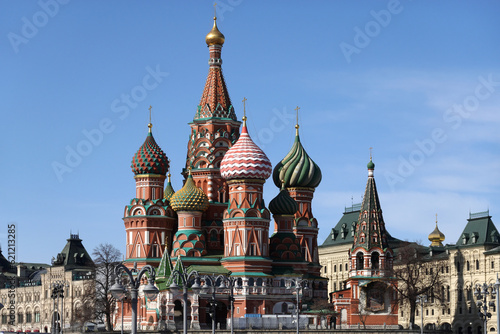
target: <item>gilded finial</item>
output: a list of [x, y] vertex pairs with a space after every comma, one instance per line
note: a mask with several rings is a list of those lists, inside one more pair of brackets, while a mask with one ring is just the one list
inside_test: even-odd
[[148, 123], [149, 132], [151, 132], [151, 129], [153, 125], [152, 126], [151, 119], [151, 114], [152, 106], [150, 105], [149, 109], [148, 107], [149, 111], [149, 125]]
[[243, 100], [242, 99], [244, 110], [244, 115], [242, 119], [244, 123], [245, 127], [246, 125], [246, 119], [247, 121], [246, 112], [246, 102], [247, 100], [245, 96]]
[[218, 30], [216, 20], [217, 20], [216, 13], [216, 3], [214, 3], [214, 21], [212, 30], [208, 33], [205, 39], [206, 42], [208, 46], [215, 45], [220, 45], [222, 46], [224, 44], [225, 38], [223, 34]]
[[369, 148], [370, 152], [370, 161], [372, 161], [372, 151], [373, 147], [371, 147]]
[[191, 169], [192, 169], [191, 165], [189, 166], [188, 167], [188, 175], [191, 175]]
[[438, 215], [437, 213], [435, 214], [436, 218], [436, 227], [438, 223], [438, 217], [437, 219]]
[[298, 123], [298, 114], [300, 107], [297, 106], [294, 110], [296, 111], [296, 126], [295, 124], [296, 131], [296, 135], [298, 135], [299, 124]]

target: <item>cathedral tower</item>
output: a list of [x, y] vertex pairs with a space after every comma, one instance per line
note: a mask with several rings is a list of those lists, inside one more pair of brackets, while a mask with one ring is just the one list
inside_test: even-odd
[[239, 136], [239, 128], [241, 123], [237, 120], [233, 106], [230, 99], [222, 71], [222, 66], [221, 52], [225, 39], [224, 35], [219, 31], [214, 17], [213, 29], [206, 35], [205, 41], [209, 49], [209, 71], [200, 102], [193, 120], [190, 124], [191, 129], [186, 160], [186, 167], [183, 171], [183, 175], [187, 178], [187, 168], [192, 167], [191, 172], [194, 184], [202, 190], [207, 196], [211, 205], [204, 214], [202, 219], [205, 232], [209, 237], [208, 248], [222, 252], [223, 240], [222, 215], [227, 206], [228, 198], [228, 189], [226, 183], [220, 174], [220, 164], [225, 153], [235, 143]]
[[156, 142], [152, 133], [152, 124], [148, 123], [149, 130], [145, 141], [133, 157], [131, 168], [135, 175], [136, 185], [136, 197], [131, 200], [130, 204], [125, 207], [124, 218], [126, 233], [126, 264], [131, 267], [135, 261], [140, 267], [147, 264], [157, 266], [162, 256], [165, 245], [171, 241], [171, 235], [176, 222], [175, 215], [164, 196], [163, 191], [165, 176], [169, 165], [168, 158]]
[[388, 246], [388, 235], [386, 231], [379, 199], [374, 177], [374, 171], [375, 165], [370, 157], [370, 161], [367, 165], [368, 171], [368, 179], [361, 207], [358, 221], [356, 225], [354, 240], [351, 252], [351, 265], [350, 276], [377, 277], [390, 277], [392, 270], [392, 251]]
[[221, 163], [221, 175], [228, 181], [229, 191], [229, 205], [224, 212], [224, 256], [221, 262], [223, 266], [234, 273], [239, 272], [250, 273], [254, 272], [267, 273], [271, 271], [271, 261], [268, 257], [269, 253], [268, 242], [270, 214], [264, 203], [263, 196], [263, 186], [267, 178], [271, 175], [272, 165], [265, 154], [252, 140], [247, 132], [246, 117], [244, 116], [241, 134], [238, 140], [232, 148], [228, 150]]
[[298, 209], [294, 215], [294, 220], [293, 231], [299, 240], [304, 260], [310, 263], [310, 271], [319, 276], [321, 267], [319, 263], [317, 239], [318, 231], [318, 224], [312, 213], [312, 200], [315, 189], [321, 181], [322, 176], [320, 168], [316, 164], [308, 155], [300, 142], [299, 131], [299, 125], [296, 123], [296, 132], [295, 141], [289, 153], [275, 167], [273, 173], [273, 180], [276, 186], [281, 187], [282, 182], [292, 198], [298, 203]]
[[209, 207], [208, 199], [204, 192], [195, 185], [190, 171], [184, 186], [171, 197], [170, 201], [172, 209], [177, 212], [178, 218], [178, 231], [176, 232], [172, 248], [172, 257], [180, 256], [199, 257], [207, 254], [205, 236], [202, 230], [201, 221], [202, 214]]

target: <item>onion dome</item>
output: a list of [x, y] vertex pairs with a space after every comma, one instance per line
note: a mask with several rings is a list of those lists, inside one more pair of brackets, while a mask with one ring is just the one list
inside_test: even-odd
[[170, 199], [170, 205], [174, 211], [199, 211], [203, 212], [208, 208], [209, 204], [208, 198], [202, 190], [196, 186], [192, 177], [191, 173], [190, 171], [188, 177], [183, 187], [173, 195]]
[[374, 170], [375, 166], [375, 165], [372, 161], [372, 160], [371, 158], [368, 164], [367, 163], [367, 168], [370, 170]]
[[223, 45], [225, 40], [225, 38], [223, 34], [218, 30], [216, 22], [216, 17], [214, 17], [214, 24], [212, 30], [207, 34], [205, 39], [206, 41], [207, 46], [216, 45]]
[[273, 173], [273, 181], [277, 187], [281, 187], [281, 180], [284, 180], [284, 187], [299, 187], [316, 188], [321, 181], [322, 177], [321, 171], [317, 164], [310, 158], [301, 144], [298, 129], [298, 125], [296, 125], [296, 135], [294, 144], [289, 152], [282, 161], [275, 166]]
[[166, 155], [158, 145], [155, 141], [151, 131], [152, 124], [148, 124], [149, 132], [147, 138], [143, 144], [136, 153], [133, 158], [131, 166], [132, 170], [135, 175], [142, 174], [157, 174], [164, 175], [168, 172], [169, 164], [168, 159]]
[[167, 176], [168, 177], [166, 186], [164, 192], [164, 197], [165, 199], [170, 201], [171, 197], [173, 196], [175, 192], [172, 186], [171, 181], [171, 175], [169, 172]]
[[445, 240], [445, 235], [439, 230], [437, 224], [437, 220], [436, 222], [436, 226], [433, 232], [430, 233], [428, 237], [428, 240], [431, 241], [431, 246], [443, 246], [442, 242]]
[[269, 209], [273, 215], [294, 215], [298, 209], [298, 205], [296, 201], [292, 198], [290, 196], [287, 190], [283, 187], [280, 192], [269, 204]]
[[241, 133], [238, 140], [225, 154], [220, 165], [220, 172], [222, 177], [226, 179], [267, 179], [271, 175], [272, 169], [272, 164], [266, 155], [252, 140], [247, 131], [246, 122], [246, 117], [243, 117], [243, 124]]

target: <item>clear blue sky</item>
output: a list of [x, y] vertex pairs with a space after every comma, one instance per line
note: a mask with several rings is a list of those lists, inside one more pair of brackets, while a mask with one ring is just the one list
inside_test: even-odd
[[[323, 179], [314, 196], [313, 211], [320, 225], [319, 244], [342, 215], [345, 206], [360, 202], [366, 184], [369, 147], [373, 147], [375, 174], [387, 229], [397, 238], [427, 241], [438, 212], [439, 227], [450, 244], [456, 242], [470, 212], [489, 210], [494, 220], [500, 225], [500, 39], [500, 3], [496, 1], [467, 2], [447, 1], [274, 1], [220, 0], [218, 26], [227, 39], [222, 52], [224, 76], [239, 120], [242, 116], [242, 99], [246, 96], [250, 134], [275, 165], [289, 151], [294, 139], [294, 108], [300, 105], [301, 140], [310, 156], [322, 169]], [[125, 205], [135, 196], [135, 184], [130, 167], [131, 158], [147, 136], [148, 106], [153, 105], [154, 137], [171, 160], [174, 189], [182, 187], [180, 172], [185, 161], [190, 122], [196, 112], [208, 70], [208, 50], [203, 39], [212, 27], [213, 5], [212, 1], [117, 1], [68, 0], [12, 1], [0, 0], [1, 100], [2, 168], [0, 242], [5, 255], [7, 247], [7, 224], [16, 223], [17, 261], [46, 263], [62, 249], [70, 233], [79, 232], [89, 253], [99, 243], [110, 242], [124, 252], [125, 236], [122, 218]], [[279, 190], [268, 180], [265, 192], [267, 204]], [[67, 158], [70, 150], [80, 150], [84, 156]], [[53, 166], [67, 166], [57, 174]]]

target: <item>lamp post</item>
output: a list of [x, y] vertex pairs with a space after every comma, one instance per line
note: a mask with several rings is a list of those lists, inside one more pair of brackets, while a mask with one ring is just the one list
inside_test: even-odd
[[137, 310], [138, 292], [141, 282], [141, 278], [146, 272], [149, 273], [148, 283], [144, 286], [143, 291], [146, 297], [151, 300], [155, 300], [159, 292], [159, 291], [154, 285], [155, 275], [155, 271], [153, 267], [149, 265], [145, 265], [137, 274], [137, 276], [134, 280], [133, 273], [138, 271], [135, 268], [136, 264], [134, 262], [134, 267], [131, 272], [124, 264], [120, 263], [115, 268], [116, 278], [116, 282], [110, 289], [111, 292], [114, 298], [121, 300], [124, 298], [126, 292], [125, 288], [121, 283], [121, 274], [124, 273], [128, 275], [129, 280], [128, 284], [130, 288], [131, 294], [132, 320], [132, 326], [131, 330], [132, 334], [137, 334]]
[[[215, 334], [216, 314], [216, 287], [217, 281], [220, 281], [221, 286], [218, 287], [221, 288], [225, 288], [224, 284], [223, 286], [223, 282], [224, 276], [222, 275], [204, 275], [200, 277], [204, 280], [202, 287], [201, 285], [201, 288], [204, 293], [208, 292], [208, 290], [212, 285], [212, 292], [211, 305], [212, 311], [211, 315], [212, 321], [212, 334]], [[208, 284], [207, 286], [207, 281], [210, 282], [210, 287]]]
[[[499, 283], [500, 286], [500, 282], [498, 282], [498, 277], [497, 277], [497, 283], [494, 284], [490, 284], [483, 283], [483, 284], [477, 284], [474, 292], [474, 294], [478, 300], [477, 302], [477, 306], [479, 310], [478, 312], [479, 317], [483, 320], [483, 332], [486, 334], [487, 333], [487, 322], [489, 318], [491, 318], [492, 314], [490, 312], [488, 312], [489, 308], [491, 307], [492, 308], [495, 307], [495, 302], [493, 300], [491, 300], [493, 298], [496, 297], [498, 301], [498, 292], [497, 290], [498, 289], [497, 283]], [[490, 302], [489, 303], [487, 303], [487, 297], [489, 294], [491, 294]], [[498, 320], [497, 320], [497, 324], [498, 324]]]
[[[234, 319], [234, 289], [240, 289], [242, 288], [240, 284], [237, 282], [239, 282], [239, 278], [230, 276], [221, 276], [224, 278], [221, 281], [219, 288], [222, 289], [229, 288], [230, 296], [229, 295], [230, 305], [230, 314], [231, 320], [230, 324], [231, 334], [234, 334], [234, 323], [233, 325]], [[226, 281], [228, 284], [228, 286], [225, 285]], [[231, 272], [229, 272], [228, 275], [231, 275]]]
[[[53, 331], [55, 334], [59, 333], [63, 334], [63, 324], [64, 302], [64, 288], [68, 286], [67, 282], [63, 281], [56, 281], [51, 284], [52, 288], [51, 298], [53, 299], [54, 310], [52, 320], [53, 318]], [[59, 298], [61, 299], [62, 314], [63, 315], [59, 316]], [[59, 324], [60, 328], [58, 330], [57, 325], [59, 320], [61, 320]]]
[[423, 334], [424, 325], [423, 316], [423, 307], [425, 302], [426, 304], [427, 300], [427, 296], [425, 295], [418, 295], [416, 298], [416, 303], [419, 303], [421, 307], [421, 324], [420, 328], [421, 334]]
[[500, 334], [500, 315], [498, 309], [500, 306], [500, 281], [497, 273], [497, 278], [495, 283], [494, 284], [495, 288], [496, 302], [496, 307], [495, 309], [497, 313], [497, 334]]
[[296, 311], [297, 317], [296, 330], [297, 334], [299, 334], [299, 321], [300, 317], [299, 300], [300, 295], [303, 290], [307, 290], [308, 288], [308, 281], [304, 279], [294, 278], [290, 278], [292, 279], [289, 279], [290, 284], [291, 285], [286, 288], [289, 289], [295, 289], [296, 295]]
[[119, 285], [121, 285], [123, 289], [120, 293], [118, 290], [119, 286], [115, 287], [118, 288], [114, 291], [114, 295], [112, 291], [112, 293], [114, 297], [115, 298], [121, 302], [121, 334], [123, 334], [123, 322], [124, 316], [123, 312], [124, 306], [123, 307], [124, 301], [124, 300], [126, 297], [126, 292], [127, 292], [126, 288], [122, 285], [117, 277], [117, 283], [120, 283]]
[[187, 284], [191, 279], [195, 279], [195, 281], [191, 287], [195, 292], [199, 292], [200, 286], [197, 280], [199, 277], [198, 273], [195, 270], [189, 273], [181, 272], [177, 269], [172, 271], [173, 280], [169, 288], [174, 291], [179, 291], [179, 286], [175, 282], [175, 277], [176, 277], [182, 280], [183, 290], [183, 303], [184, 301], [183, 310], [183, 334], [187, 334]]

